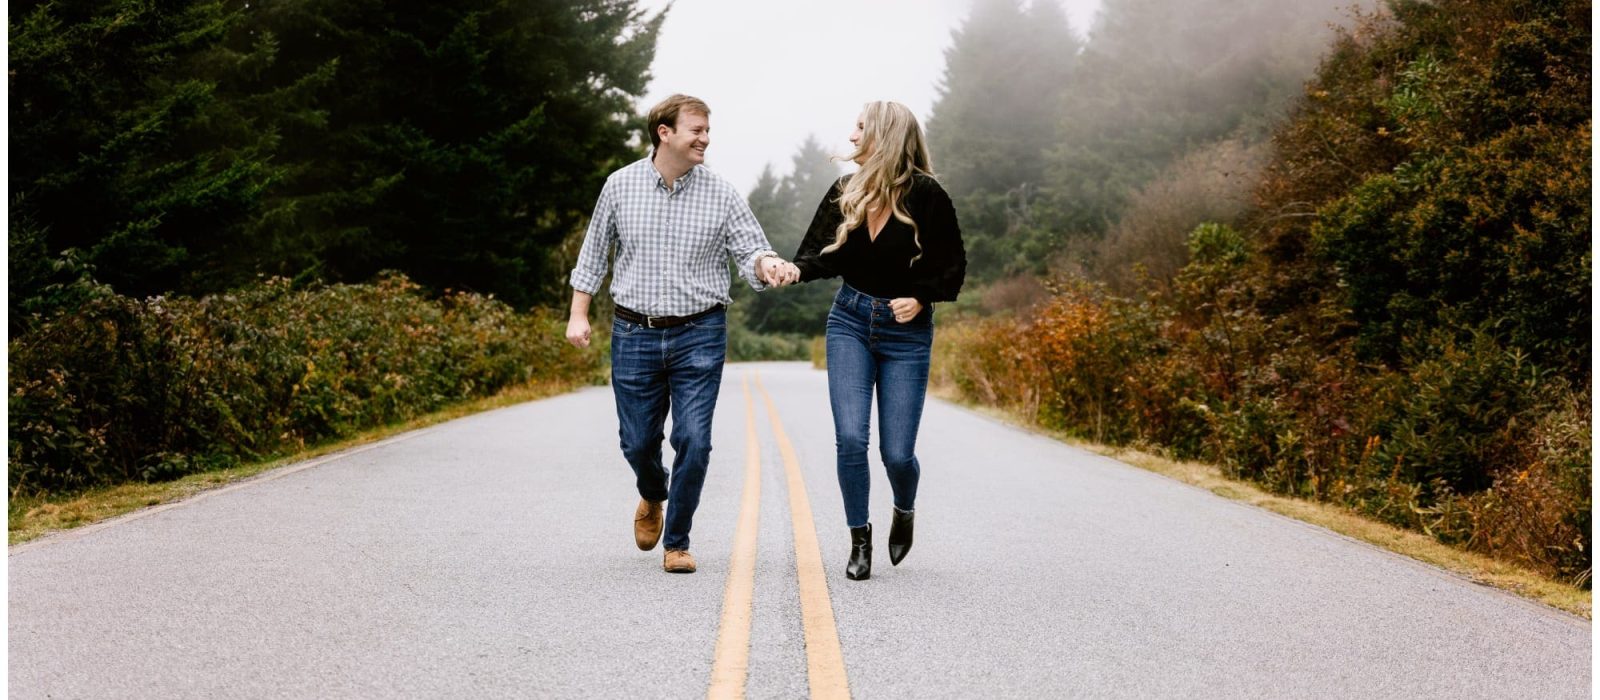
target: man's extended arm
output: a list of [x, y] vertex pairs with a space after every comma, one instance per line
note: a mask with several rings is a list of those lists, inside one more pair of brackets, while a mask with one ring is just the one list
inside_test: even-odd
[[755, 291], [762, 291], [769, 285], [780, 286], [791, 281], [785, 273], [788, 264], [772, 249], [759, 223], [745, 200], [730, 188], [730, 211], [725, 221], [726, 249], [741, 274]]

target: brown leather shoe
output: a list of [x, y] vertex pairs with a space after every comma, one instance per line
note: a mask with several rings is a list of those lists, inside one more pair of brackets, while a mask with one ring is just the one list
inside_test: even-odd
[[653, 502], [641, 499], [635, 514], [634, 530], [638, 549], [645, 551], [653, 550], [659, 541], [663, 530], [664, 513], [663, 502]]
[[696, 572], [696, 566], [693, 558], [687, 550], [668, 549], [664, 554], [664, 571], [671, 573], [692, 573]]

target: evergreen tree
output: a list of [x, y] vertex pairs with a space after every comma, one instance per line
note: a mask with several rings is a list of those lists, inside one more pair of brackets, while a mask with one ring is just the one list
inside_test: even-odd
[[773, 238], [771, 242], [786, 256], [792, 255], [798, 248], [811, 223], [819, 203], [840, 178], [840, 168], [833, 155], [812, 136], [808, 136], [791, 159], [792, 170], [782, 181], [783, 194], [790, 207], [785, 225], [780, 231], [780, 238]]
[[960, 28], [954, 32], [939, 98], [927, 125], [935, 172], [956, 202], [968, 247], [969, 271], [980, 277], [992, 277], [1039, 255], [1022, 247], [1045, 172], [1045, 152], [1054, 144], [1061, 99], [1082, 45], [1063, 12], [1053, 0], [1037, 0], [1025, 11], [1016, 0], [979, 0]]
[[783, 179], [774, 174], [770, 162], [763, 169], [747, 198], [747, 202], [757, 220], [761, 225], [769, 240], [781, 254], [785, 248], [777, 241], [793, 236], [788, 230], [792, 215], [791, 211], [793, 203], [787, 199], [787, 193], [783, 185]]
[[284, 205], [296, 214], [275, 238], [292, 242], [300, 230], [305, 255], [283, 260], [306, 268], [299, 271], [337, 279], [363, 279], [384, 268], [400, 268], [423, 284], [496, 293], [516, 305], [555, 300], [564, 292], [565, 275], [549, 254], [582, 223], [607, 172], [638, 156], [628, 139], [640, 128], [632, 102], [645, 88], [662, 14], [648, 19], [632, 0], [583, 0], [559, 5], [492, 0], [397, 6], [365, 0], [319, 0], [305, 5], [261, 8], [255, 21], [293, 47], [277, 68], [293, 75], [336, 64], [327, 127], [285, 142], [286, 157], [299, 168], [296, 180], [283, 191]]
[[30, 311], [47, 311], [93, 291], [96, 279], [127, 295], [219, 292], [263, 273], [356, 282], [393, 267], [428, 285], [491, 291], [520, 306], [561, 295], [566, 275], [551, 253], [580, 227], [606, 172], [638, 155], [633, 101], [644, 89], [662, 15], [647, 17], [633, 0], [581, 0], [557, 5], [499, 0], [397, 5], [363, 0], [251, 3], [237, 0], [101, 1], [63, 4], [28, 2], [13, 6], [11, 17], [11, 305], [14, 333]]
[[11, 7], [11, 154], [10, 224], [13, 231], [10, 303], [13, 332], [26, 323], [30, 312], [45, 312], [61, 298], [45, 290], [92, 271], [120, 292], [137, 295], [205, 289], [223, 276], [231, 260], [255, 248], [248, 223], [264, 210], [264, 192], [287, 175], [285, 167], [274, 162], [279, 143], [274, 130], [302, 104], [266, 86], [245, 90], [232, 87], [272, 62], [276, 48], [269, 36], [252, 39], [242, 28], [243, 15], [220, 2], [141, 2], [113, 0], [70, 4], [27, 2]]
[[1262, 141], [1312, 70], [1329, 37], [1328, 23], [1340, 17], [1341, 4], [1332, 0], [1105, 0], [1079, 69], [1070, 76], [1058, 123], [1057, 146], [1050, 152], [1048, 184], [1054, 231], [1096, 237], [1119, 217], [1131, 193], [1185, 153], [1202, 145], [1230, 137]]
[[[821, 201], [839, 177], [839, 168], [830, 155], [812, 136], [808, 136], [792, 158], [792, 171], [779, 180], [768, 166], [747, 199], [777, 253], [790, 260], [799, 246]], [[822, 335], [831, 299], [838, 288], [837, 281], [820, 281], [755, 294], [746, 287], [735, 296], [743, 308], [742, 317], [750, 330], [761, 333]]]

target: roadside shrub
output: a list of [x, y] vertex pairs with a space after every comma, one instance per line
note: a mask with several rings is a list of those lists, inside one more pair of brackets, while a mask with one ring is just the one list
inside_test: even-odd
[[1423, 485], [1426, 492], [1444, 488], [1464, 495], [1488, 489], [1495, 481], [1494, 467], [1518, 462], [1529, 425], [1523, 424], [1538, 407], [1540, 394], [1552, 388], [1551, 379], [1528, 361], [1519, 351], [1502, 347], [1491, 334], [1479, 328], [1465, 343], [1441, 330], [1428, 335], [1427, 347], [1411, 350], [1418, 355], [1407, 372], [1392, 377], [1387, 394], [1379, 400], [1388, 409], [1372, 428], [1387, 439], [1373, 455], [1380, 469], [1394, 466], [1405, 481]]
[[760, 333], [750, 330], [741, 324], [730, 322], [728, 329], [728, 362], [761, 361], [802, 361], [811, 359], [811, 336], [800, 334], [774, 333]]
[[1039, 377], [1043, 376], [1040, 356], [1032, 344], [1020, 342], [1026, 327], [1016, 320], [972, 318], [968, 321], [941, 323], [935, 333], [930, 382], [937, 386], [954, 386], [958, 393], [986, 404], [1015, 411], [1030, 421], [1037, 419], [1042, 392]]
[[1589, 586], [1592, 563], [1592, 401], [1588, 386], [1580, 391], [1558, 390], [1543, 404], [1544, 412], [1531, 427], [1531, 440], [1522, 441], [1524, 469], [1499, 473], [1491, 494], [1503, 495], [1498, 509], [1482, 508], [1474, 512], [1475, 529], [1471, 547], [1494, 554], [1508, 554], [1538, 569], [1565, 575], [1578, 585]]
[[935, 341], [934, 381], [968, 399], [1010, 411], [1028, 421], [1109, 444], [1132, 444], [1179, 458], [1198, 458], [1220, 465], [1228, 475], [1257, 482], [1271, 491], [1346, 505], [1373, 518], [1587, 585], [1590, 567], [1590, 442], [1588, 388], [1576, 392], [1563, 378], [1538, 368], [1484, 328], [1465, 335], [1439, 332], [1416, 342], [1410, 368], [1400, 371], [1359, 363], [1350, 343], [1328, 346], [1262, 323], [1232, 328], [1234, 346], [1255, 348], [1232, 364], [1219, 349], [1218, 332], [1205, 333], [1154, 305], [1103, 296], [1089, 286], [1065, 290], [1026, 318], [966, 318], [942, 325]]
[[14, 493], [32, 493], [135, 480], [159, 480], [254, 459], [417, 415], [529, 381], [589, 382], [603, 380], [600, 353], [576, 350], [565, 343], [562, 315], [542, 310], [519, 314], [492, 297], [454, 291], [430, 300], [406, 277], [391, 273], [372, 284], [319, 286], [299, 290], [282, 278], [267, 279], [234, 292], [195, 299], [154, 297], [142, 301], [114, 295], [99, 296], [77, 309], [42, 321], [36, 330], [10, 341], [10, 487]]
[[1142, 393], [1130, 389], [1152, 378], [1135, 376], [1135, 369], [1144, 358], [1159, 359], [1164, 349], [1158, 341], [1156, 321], [1147, 307], [1104, 297], [1092, 286], [1069, 287], [1052, 302], [1042, 307], [1028, 327], [1028, 339], [1039, 349], [1045, 395], [1041, 401], [1040, 420], [1047, 425], [1064, 429], [1101, 441], [1122, 444], [1140, 437], [1137, 397]]
[[[1153, 292], [1145, 301], [1122, 300], [1086, 283], [1058, 283], [1055, 297], [1021, 317], [969, 317], [942, 325], [936, 341], [935, 381], [970, 399], [1009, 410], [1037, 424], [1110, 444], [1133, 444], [1180, 458], [1202, 458], [1272, 491], [1346, 505], [1371, 517], [1587, 585], [1590, 565], [1590, 471], [1587, 384], [1580, 400], [1568, 380], [1535, 365], [1492, 324], [1435, 329], [1411, 340], [1399, 368], [1360, 362], [1353, 337], [1310, 336], [1255, 309], [1244, 271], [1249, 249], [1231, 228], [1207, 225], [1190, 235], [1191, 263], [1179, 274], [1171, 296]], [[1348, 323], [1348, 312], [1330, 305], [1315, 312], [1333, 329]]]
[[983, 287], [980, 294], [977, 289], [961, 299], [963, 303], [976, 296], [976, 310], [986, 315], [1013, 314], [1026, 311], [1050, 298], [1050, 292], [1035, 275], [1019, 274], [998, 280]]

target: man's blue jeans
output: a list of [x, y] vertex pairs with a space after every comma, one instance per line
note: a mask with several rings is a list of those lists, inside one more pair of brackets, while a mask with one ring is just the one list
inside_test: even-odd
[[920, 469], [914, 450], [928, 383], [933, 333], [932, 308], [926, 308], [908, 323], [896, 323], [888, 299], [866, 295], [845, 283], [836, 296], [826, 326], [827, 372], [836, 433], [837, 469], [848, 527], [861, 527], [869, 522], [868, 503], [870, 476], [867, 454], [872, 400], [876, 388], [879, 419], [880, 451], [897, 508], [908, 511], [914, 507]]
[[[614, 320], [611, 346], [612, 380], [620, 427], [621, 449], [635, 473], [639, 496], [650, 501], [668, 500], [662, 543], [666, 549], [689, 549], [691, 523], [700, 498], [710, 454], [712, 421], [720, 387], [727, 346], [726, 312], [720, 310], [698, 320], [672, 328], [654, 329], [619, 319]], [[675, 455], [670, 481], [662, 462], [663, 426], [670, 407], [673, 420], [671, 442]]]

